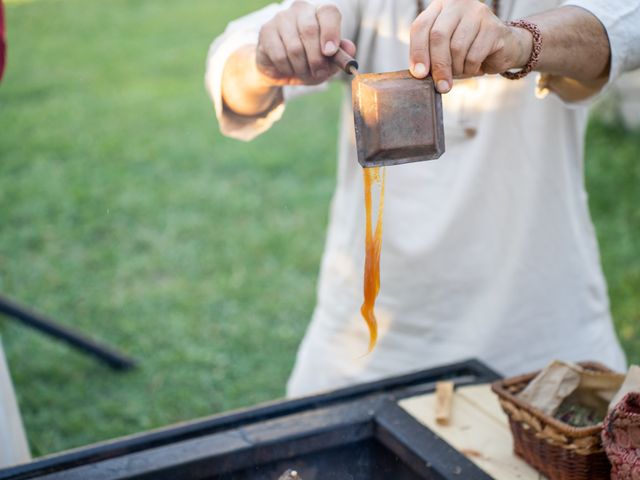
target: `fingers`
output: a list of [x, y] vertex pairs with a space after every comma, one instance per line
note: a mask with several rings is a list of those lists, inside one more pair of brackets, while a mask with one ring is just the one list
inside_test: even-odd
[[505, 32], [506, 27], [488, 6], [476, 0], [433, 0], [428, 8], [420, 14], [411, 27], [410, 54], [409, 60], [411, 73], [418, 78], [425, 78], [430, 71], [437, 89], [442, 93], [448, 92], [452, 87], [453, 77], [466, 77], [487, 72], [500, 71], [508, 61], [508, 54], [514, 49], [503, 48], [508, 38]]
[[292, 68], [294, 75], [301, 78], [305, 78], [309, 76], [310, 72], [307, 59], [306, 50], [298, 33], [298, 29], [295, 18], [285, 13], [281, 13], [282, 17], [278, 27], [279, 35], [286, 52], [288, 60]]
[[433, 25], [441, 10], [441, 6], [439, 2], [432, 2], [427, 9], [422, 12], [413, 23], [411, 27], [410, 38], [410, 69], [412, 74], [417, 78], [422, 78], [426, 77], [430, 69], [429, 40], [429, 36]]
[[431, 71], [436, 87], [440, 93], [447, 93], [451, 88], [453, 80], [452, 62], [451, 39], [461, 20], [461, 16], [459, 12], [455, 10], [447, 10], [438, 15], [434, 23], [429, 36], [429, 51], [431, 62]]
[[[256, 63], [262, 72], [273, 79], [293, 83], [317, 84], [325, 80], [337, 70], [330, 59], [337, 51], [341, 43], [341, 13], [334, 5], [324, 5], [317, 7], [307, 2], [298, 0], [292, 3], [291, 7], [279, 13], [261, 29], [256, 54]], [[355, 46], [350, 41], [346, 45], [348, 53], [355, 54]]]
[[[426, 10], [421, 13], [411, 26], [410, 53], [410, 65], [411, 73], [417, 78], [425, 78], [430, 70], [437, 88], [442, 93], [448, 92], [451, 88], [453, 77], [453, 66], [451, 46], [451, 40], [461, 20], [463, 13], [459, 8], [443, 8], [442, 2], [437, 0], [432, 2]], [[463, 31], [470, 30], [470, 26], [465, 26]], [[472, 33], [465, 33], [466, 36]]]
[[459, 77], [465, 75], [465, 64], [468, 53], [480, 30], [480, 23], [474, 21], [470, 19], [463, 18], [456, 29], [451, 39], [450, 48], [451, 48], [452, 68], [454, 77]]
[[260, 32], [256, 59], [257, 67], [267, 75], [276, 78], [291, 77], [294, 73], [293, 68], [289, 62], [288, 55], [277, 28], [272, 23], [264, 25]]
[[355, 44], [350, 40], [346, 39], [343, 39], [340, 44], [340, 47], [349, 55], [353, 57], [355, 57], [357, 49]]
[[307, 4], [305, 8], [300, 8], [296, 16], [297, 18], [297, 31], [305, 50], [309, 70], [312, 76], [318, 78], [326, 78], [329, 72], [330, 67], [328, 59], [323, 54], [320, 47], [320, 26], [317, 18], [315, 9]]
[[320, 44], [322, 52], [325, 56], [332, 56], [337, 52], [341, 39], [341, 22], [342, 20], [340, 11], [334, 5], [320, 5], [316, 11], [316, 16], [320, 29]]
[[485, 73], [483, 69], [483, 65], [489, 56], [492, 54], [496, 47], [496, 36], [491, 28], [482, 28], [470, 48], [467, 54], [464, 65], [464, 76], [473, 76]]

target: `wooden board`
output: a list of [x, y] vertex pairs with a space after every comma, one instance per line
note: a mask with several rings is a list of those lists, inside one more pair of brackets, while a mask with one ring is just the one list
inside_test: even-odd
[[450, 421], [448, 425], [439, 425], [436, 420], [436, 397], [434, 393], [405, 399], [399, 403], [402, 408], [452, 446], [461, 452], [493, 478], [500, 480], [540, 480], [546, 478], [512, 453], [512, 439], [507, 418], [500, 406], [496, 395], [491, 392], [490, 385], [485, 384], [458, 388], [454, 393]]

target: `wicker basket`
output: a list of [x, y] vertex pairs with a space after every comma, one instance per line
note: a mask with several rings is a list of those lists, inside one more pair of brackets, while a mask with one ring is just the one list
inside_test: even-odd
[[[500, 403], [508, 418], [514, 442], [514, 452], [537, 470], [552, 480], [588, 480], [609, 479], [611, 466], [603, 449], [600, 436], [602, 428], [602, 422], [594, 426], [577, 428], [564, 423], [531, 406], [516, 396], [536, 377], [539, 372], [532, 373], [495, 382], [491, 389], [498, 395]], [[611, 372], [605, 366], [596, 363], [587, 362], [579, 364], [584, 368], [598, 372]]]

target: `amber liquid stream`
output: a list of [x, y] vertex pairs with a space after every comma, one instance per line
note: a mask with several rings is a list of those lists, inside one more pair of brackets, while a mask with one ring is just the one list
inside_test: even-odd
[[[380, 287], [380, 261], [382, 237], [385, 179], [385, 170], [377, 167], [363, 169], [366, 216], [365, 249], [364, 290], [364, 301], [361, 307], [361, 313], [368, 327], [370, 336], [369, 340], [368, 353], [372, 351], [376, 344], [378, 333], [378, 326], [374, 309], [376, 300]], [[373, 225], [372, 190], [374, 185], [378, 185], [380, 190], [377, 218], [374, 231]]]

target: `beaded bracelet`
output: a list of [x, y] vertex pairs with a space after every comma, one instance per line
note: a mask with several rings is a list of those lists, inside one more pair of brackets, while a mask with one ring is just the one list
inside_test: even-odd
[[529, 74], [533, 69], [537, 65], [542, 47], [542, 34], [540, 28], [534, 23], [524, 20], [519, 20], [515, 21], [511, 21], [506, 24], [509, 26], [526, 29], [532, 34], [533, 42], [532, 50], [529, 59], [523, 68], [516, 72], [511, 72], [509, 71], [501, 73], [502, 76], [510, 80], [517, 80], [522, 78]]

